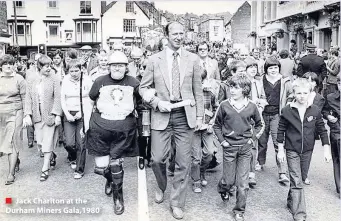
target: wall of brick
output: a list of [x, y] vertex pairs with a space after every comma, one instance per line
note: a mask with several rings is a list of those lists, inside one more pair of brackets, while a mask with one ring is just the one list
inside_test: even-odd
[[251, 5], [247, 2], [245, 2], [238, 10], [234, 15], [231, 21], [231, 34], [232, 40], [234, 44], [245, 44], [245, 46], [249, 47], [250, 41], [250, 40], [247, 36], [251, 31]]

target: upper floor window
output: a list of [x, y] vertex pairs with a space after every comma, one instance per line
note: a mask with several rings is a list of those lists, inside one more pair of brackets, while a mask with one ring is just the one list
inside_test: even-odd
[[58, 36], [58, 32], [59, 26], [57, 25], [49, 25], [49, 35], [52, 36]]
[[48, 7], [51, 8], [57, 8], [57, 1], [48, 1]]
[[91, 1], [80, 1], [80, 13], [83, 14], [91, 14]]
[[127, 1], [126, 4], [126, 12], [134, 12], [134, 2], [130, 1]]
[[17, 34], [20, 35], [24, 35], [25, 33], [24, 29], [24, 25], [20, 24], [18, 24], [17, 27]]
[[214, 26], [214, 36], [218, 36], [218, 34], [219, 26]]
[[22, 1], [15, 1], [15, 6], [18, 7], [24, 7], [24, 2]]
[[136, 30], [135, 23], [135, 19], [124, 19], [123, 22], [124, 22], [123, 27], [124, 30], [122, 31], [127, 32], [135, 32]]

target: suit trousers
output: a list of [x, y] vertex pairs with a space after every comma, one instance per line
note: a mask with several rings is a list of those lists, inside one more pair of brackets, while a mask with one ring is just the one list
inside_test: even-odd
[[231, 186], [237, 186], [236, 204], [233, 211], [236, 215], [238, 213], [243, 214], [245, 211], [247, 196], [249, 188], [248, 180], [249, 178], [250, 166], [252, 155], [252, 144], [246, 144], [242, 146], [231, 146], [223, 148], [223, 175], [221, 179], [218, 184], [218, 189], [217, 187], [219, 193], [225, 193], [230, 192]]
[[175, 146], [174, 139], [172, 139], [171, 142], [171, 147], [169, 161], [168, 171], [174, 173], [175, 167], [175, 154], [176, 156]]
[[277, 158], [278, 146], [276, 139], [277, 139], [277, 133], [279, 121], [279, 116], [278, 114], [274, 115], [269, 115], [263, 114], [264, 124], [265, 122], [265, 128], [263, 133], [259, 139], [258, 142], [258, 161], [260, 165], [264, 165], [266, 162], [266, 156], [268, 145], [269, 135], [271, 134], [272, 139], [276, 154], [275, 156], [279, 174], [285, 174], [286, 170], [285, 163], [280, 163]]
[[337, 193], [340, 193], [340, 138], [335, 138], [332, 133], [330, 137], [331, 145], [331, 151], [333, 163], [334, 176], [336, 188]]
[[207, 130], [201, 131], [203, 130], [194, 132], [194, 135], [192, 143], [192, 157], [191, 176], [193, 181], [195, 182], [200, 181], [200, 174], [204, 174], [210, 163], [212, 159], [213, 155], [214, 148], [213, 139], [213, 133], [208, 133]]
[[194, 130], [189, 127], [187, 122], [186, 115], [184, 108], [176, 108], [171, 111], [169, 122], [166, 128], [162, 131], [156, 130], [151, 130], [151, 144], [152, 166], [153, 171], [155, 175], [158, 186], [163, 192], [166, 190], [167, 184], [166, 162], [168, 158], [171, 148], [171, 140], [173, 137], [176, 151], [175, 158], [175, 168], [170, 197], [170, 205], [176, 207], [182, 208], [185, 206], [186, 194], [186, 190], [188, 185], [191, 162], [191, 146]]
[[294, 151], [288, 150], [286, 150], [286, 154], [288, 166], [290, 181], [290, 188], [288, 193], [287, 202], [287, 206], [291, 213], [292, 213], [294, 220], [297, 220], [306, 219], [306, 207], [303, 184], [301, 172], [301, 166], [302, 154], [300, 154]]

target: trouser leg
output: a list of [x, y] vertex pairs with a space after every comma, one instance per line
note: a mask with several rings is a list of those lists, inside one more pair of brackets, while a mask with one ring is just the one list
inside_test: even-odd
[[286, 153], [287, 160], [290, 179], [290, 187], [287, 199], [287, 205], [293, 216], [294, 220], [306, 219], [306, 208], [304, 192], [303, 183], [302, 179], [300, 162], [301, 158], [299, 154], [294, 151], [287, 150]]
[[152, 130], [151, 133], [151, 147], [152, 165], [152, 169], [156, 178], [157, 183], [159, 188], [164, 192], [166, 190], [167, 184], [166, 163], [169, 154], [171, 142], [171, 134], [170, 127], [167, 127], [165, 130], [161, 131]]
[[194, 182], [198, 182], [200, 179], [200, 165], [202, 157], [202, 146], [201, 148], [202, 140], [202, 131], [196, 131], [193, 136], [192, 144], [191, 163], [191, 175], [192, 179]]
[[236, 197], [236, 204], [233, 210], [235, 214], [237, 213], [241, 213], [243, 214], [245, 212], [247, 196], [249, 188], [248, 180], [250, 168], [250, 165], [249, 167], [251, 161], [252, 155], [251, 151], [252, 145], [248, 144], [245, 145], [239, 149], [237, 157], [236, 174], [236, 184], [237, 188]]
[[207, 133], [207, 131], [204, 131], [202, 135], [202, 156], [200, 168], [201, 173], [205, 173], [209, 165], [212, 160], [214, 151], [215, 149], [213, 141], [213, 134], [211, 133]]
[[263, 116], [265, 126], [263, 134], [261, 136], [258, 141], [258, 158], [257, 158], [260, 165], [265, 165], [266, 161], [267, 148], [268, 138], [269, 140], [270, 126], [270, 118], [271, 116], [262, 114], [264, 115]]
[[308, 173], [311, 161], [313, 151], [308, 151], [301, 154], [301, 165], [300, 163], [301, 167], [302, 181], [305, 181], [307, 179], [308, 175]]
[[237, 161], [238, 147], [234, 146], [224, 147], [223, 149], [223, 175], [219, 182], [218, 181], [218, 185], [217, 189], [220, 194], [229, 192], [232, 186], [235, 185], [236, 172], [237, 166]]
[[[76, 134], [80, 132], [78, 131], [77, 133], [77, 122], [69, 122], [65, 120], [66, 118], [64, 120], [64, 122], [65, 142], [65, 148], [68, 153], [68, 160], [71, 162], [73, 162], [77, 160], [77, 156], [76, 139]], [[59, 127], [57, 127], [57, 131]]]
[[270, 132], [272, 139], [275, 150], [275, 158], [278, 169], [278, 173], [281, 174], [285, 174], [287, 171], [286, 167], [285, 162], [281, 162], [277, 159], [278, 147], [277, 139], [277, 135], [279, 120], [279, 114], [270, 117]]
[[340, 138], [334, 138], [332, 134], [331, 135], [330, 139], [331, 143], [331, 151], [333, 163], [334, 176], [336, 188], [337, 193], [340, 193]]
[[77, 123], [76, 136], [76, 140], [77, 158], [77, 166], [75, 171], [79, 173], [84, 173], [85, 166], [86, 162], [86, 156], [85, 139], [81, 137], [80, 132], [80, 131], [83, 127], [83, 121], [81, 118]]

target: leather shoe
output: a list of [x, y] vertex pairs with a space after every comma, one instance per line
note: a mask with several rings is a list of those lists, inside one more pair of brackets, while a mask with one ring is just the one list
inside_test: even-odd
[[28, 148], [32, 148], [34, 146], [33, 142], [29, 142], [28, 144]]
[[144, 158], [143, 157], [139, 157], [138, 165], [140, 170], [143, 170], [145, 166]]
[[157, 191], [155, 193], [155, 202], [159, 204], [163, 202], [164, 200], [164, 193], [161, 189], [157, 189]]
[[171, 208], [172, 216], [176, 219], [183, 219], [184, 215], [184, 213], [182, 209], [180, 208], [171, 206]]

